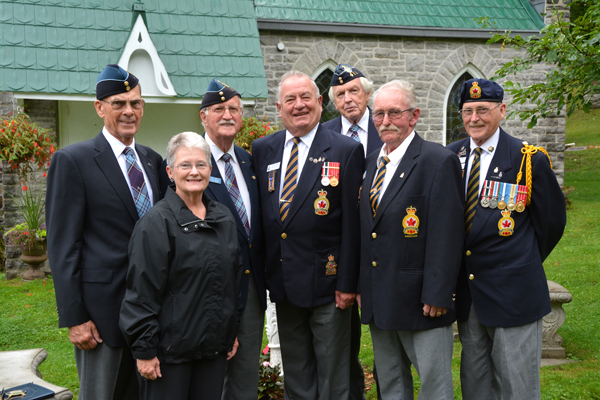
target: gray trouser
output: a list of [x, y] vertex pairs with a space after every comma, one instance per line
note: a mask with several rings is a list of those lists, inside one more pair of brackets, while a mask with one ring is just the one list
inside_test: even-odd
[[284, 391], [286, 400], [344, 400], [349, 398], [350, 374], [350, 337], [351, 307], [344, 310], [337, 309], [334, 302], [320, 306], [308, 308], [302, 308], [294, 306], [287, 301], [283, 301], [276, 304], [277, 316], [284, 372]]
[[493, 400], [533, 400], [541, 398], [539, 371], [540, 371], [543, 329], [543, 323], [541, 319], [525, 325], [507, 328], [497, 327], [487, 327], [481, 324], [476, 315], [475, 311], [472, 306], [468, 320], [458, 322], [459, 336], [462, 344], [461, 365], [460, 375], [463, 399], [468, 400], [488, 399]]
[[262, 306], [255, 280], [253, 276], [249, 277], [248, 297], [245, 310], [241, 317], [239, 329], [237, 337], [239, 345], [235, 356], [227, 362], [227, 370], [222, 397], [223, 400], [256, 400], [258, 389], [260, 353], [262, 342], [264, 323], [264, 316], [265, 312]]
[[375, 364], [378, 374], [378, 386], [382, 400], [414, 400], [413, 380], [411, 370], [411, 363], [415, 368], [421, 380], [421, 387], [417, 398], [421, 400], [453, 400], [453, 389], [451, 365], [453, 345], [453, 335], [451, 325], [434, 329], [414, 331], [387, 331], [377, 328], [373, 320], [369, 324], [372, 337]]
[[138, 400], [139, 390], [136, 374], [136, 365], [128, 347], [110, 347], [104, 344], [98, 344], [96, 348], [89, 350], [81, 350], [75, 347], [75, 357], [80, 385], [79, 400]]

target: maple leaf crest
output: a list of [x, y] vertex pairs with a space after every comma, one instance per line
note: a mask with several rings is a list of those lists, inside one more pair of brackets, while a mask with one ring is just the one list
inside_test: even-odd
[[406, 221], [407, 226], [415, 226], [416, 222], [417, 221], [413, 218], [411, 218]]
[[502, 221], [502, 226], [505, 228], [510, 228], [512, 224], [511, 223], [511, 222], [507, 220], [503, 222]]
[[326, 207], [326, 203], [324, 201], [320, 201], [318, 204], [319, 209], [320, 208], [324, 208]]

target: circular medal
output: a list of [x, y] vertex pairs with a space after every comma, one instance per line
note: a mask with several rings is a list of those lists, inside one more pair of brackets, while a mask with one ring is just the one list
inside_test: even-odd
[[516, 205], [516, 211], [519, 212], [523, 212], [525, 210], [525, 206], [523, 202], [518, 202]]
[[507, 206], [506, 202], [504, 200], [500, 200], [497, 205], [497, 207], [501, 210], [505, 209]]
[[339, 182], [338, 178], [334, 176], [335, 177], [330, 178], [330, 182], [331, 186], [336, 187], [339, 183]]
[[516, 205], [513, 203], [509, 202], [507, 206], [507, 209], [512, 212], [513, 211], [516, 209]]
[[492, 198], [490, 201], [489, 207], [493, 209], [497, 208], [498, 206], [498, 202], [496, 198]]
[[485, 197], [481, 199], [481, 203], [482, 207], [483, 207], [487, 208], [489, 205], [489, 199], [486, 197]]
[[330, 181], [329, 177], [323, 177], [321, 181], [321, 184], [324, 186], [329, 186], [330, 182]]

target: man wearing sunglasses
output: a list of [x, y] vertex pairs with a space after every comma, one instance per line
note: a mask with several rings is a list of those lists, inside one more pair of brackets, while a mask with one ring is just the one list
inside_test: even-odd
[[362, 311], [362, 323], [369, 324], [373, 343], [374, 361], [378, 374], [378, 387], [382, 399], [412, 399], [414, 390], [410, 364], [415, 366], [421, 380], [420, 399], [453, 399], [451, 364], [453, 341], [452, 324], [455, 319], [453, 296], [461, 259], [461, 248], [463, 241], [461, 179], [460, 165], [455, 155], [440, 145], [423, 140], [414, 130], [420, 115], [412, 85], [406, 81], [394, 80], [382, 86], [374, 95], [373, 120], [384, 144], [380, 151], [371, 153], [367, 158], [360, 199], [361, 252], [360, 293], [357, 297]]
[[83, 400], [138, 399], [138, 393], [135, 363], [118, 325], [120, 308], [125, 291], [125, 280], [128, 264], [127, 247], [136, 221], [144, 215], [159, 198], [158, 171], [162, 158], [153, 149], [134, 143], [143, 113], [144, 104], [138, 79], [117, 65], [110, 64], [98, 76], [95, 106], [97, 113], [104, 121], [102, 132], [93, 139], [68, 146], [58, 151], [52, 158], [49, 171], [46, 204], [46, 216], [48, 235], [48, 255], [55, 285], [59, 327], [69, 327], [69, 338], [75, 346], [75, 354], [80, 384], [79, 398]]
[[503, 101], [504, 89], [495, 82], [484, 79], [471, 79], [463, 84], [459, 102], [460, 114], [469, 138], [447, 145], [460, 159], [463, 169], [462, 197], [466, 202], [464, 221], [466, 236], [463, 251], [463, 261], [456, 292], [456, 302], [459, 336], [462, 343], [461, 366], [461, 384], [463, 399], [539, 399], [541, 395], [539, 375], [542, 346], [543, 317], [550, 312], [549, 292], [542, 263], [561, 238], [566, 222], [565, 200], [545, 151], [507, 134], [499, 125], [505, 115], [507, 106]]

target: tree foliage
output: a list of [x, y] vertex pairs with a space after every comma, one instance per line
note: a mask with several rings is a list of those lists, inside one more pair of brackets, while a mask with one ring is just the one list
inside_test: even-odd
[[524, 84], [508, 80], [503, 85], [513, 96], [512, 104], [524, 105], [531, 102], [533, 105], [510, 111], [509, 117], [517, 115], [524, 121], [530, 119], [528, 128], [534, 127], [539, 119], [552, 114], [559, 114], [565, 107], [567, 115], [571, 115], [574, 111], [581, 109], [587, 113], [591, 107], [591, 95], [600, 93], [600, 0], [573, 0], [570, 7], [579, 12], [572, 14], [572, 21], [561, 10], [553, 10], [552, 15], [552, 22], [541, 30], [539, 35], [524, 37], [519, 35], [513, 36], [510, 31], [500, 32], [495, 28], [496, 24], [487, 17], [478, 19], [483, 28], [492, 28], [496, 32], [487, 43], [502, 43], [502, 50], [507, 46], [524, 51], [524, 56], [514, 58], [497, 71], [495, 78], [505, 78], [517, 75], [533, 68], [536, 64], [543, 63], [552, 64], [552, 68], [548, 69], [543, 82]]

